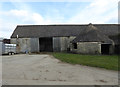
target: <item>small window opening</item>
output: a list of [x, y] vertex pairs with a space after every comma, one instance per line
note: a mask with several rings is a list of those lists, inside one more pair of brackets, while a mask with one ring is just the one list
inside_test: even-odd
[[74, 50], [75, 49], [77, 49], [77, 43], [73, 43]]

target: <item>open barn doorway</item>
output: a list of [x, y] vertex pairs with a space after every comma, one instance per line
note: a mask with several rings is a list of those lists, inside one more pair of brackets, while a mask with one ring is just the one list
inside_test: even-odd
[[52, 52], [53, 50], [53, 41], [52, 37], [47, 37], [49, 38], [39, 38], [39, 51], [42, 52]]
[[101, 44], [101, 53], [104, 54], [109, 54], [110, 52], [110, 48], [111, 44]]
[[115, 49], [114, 50], [115, 54], [120, 54], [120, 45], [116, 44], [118, 45], [115, 45]]

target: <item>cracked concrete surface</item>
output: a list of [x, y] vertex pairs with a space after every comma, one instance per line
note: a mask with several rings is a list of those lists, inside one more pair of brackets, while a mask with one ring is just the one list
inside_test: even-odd
[[1, 67], [3, 68], [2, 75], [2, 84], [5, 85], [118, 85], [118, 73], [117, 71], [107, 70], [105, 69], [92, 67], [79, 65], [74, 65], [62, 62], [50, 55], [45, 54], [35, 55], [27, 55], [23, 54], [21, 55], [3, 56], [2, 59], [3, 66]]

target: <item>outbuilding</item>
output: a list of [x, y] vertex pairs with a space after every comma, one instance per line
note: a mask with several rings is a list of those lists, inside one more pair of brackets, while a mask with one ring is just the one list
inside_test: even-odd
[[70, 42], [72, 43], [71, 47], [71, 51], [76, 53], [87, 54], [112, 54], [114, 51], [113, 52], [114, 48], [114, 44], [113, 40], [112, 40], [105, 35], [96, 27], [91, 24], [90, 24], [81, 32], [83, 33], [81, 33], [72, 41]]

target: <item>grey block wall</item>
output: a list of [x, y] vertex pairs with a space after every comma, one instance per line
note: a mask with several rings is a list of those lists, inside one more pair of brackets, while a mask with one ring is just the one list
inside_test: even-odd
[[72, 48], [71, 51], [76, 53], [85, 54], [101, 54], [101, 43], [97, 42], [80, 42], [78, 43], [77, 44], [77, 49], [74, 49], [73, 45], [71, 43]]

